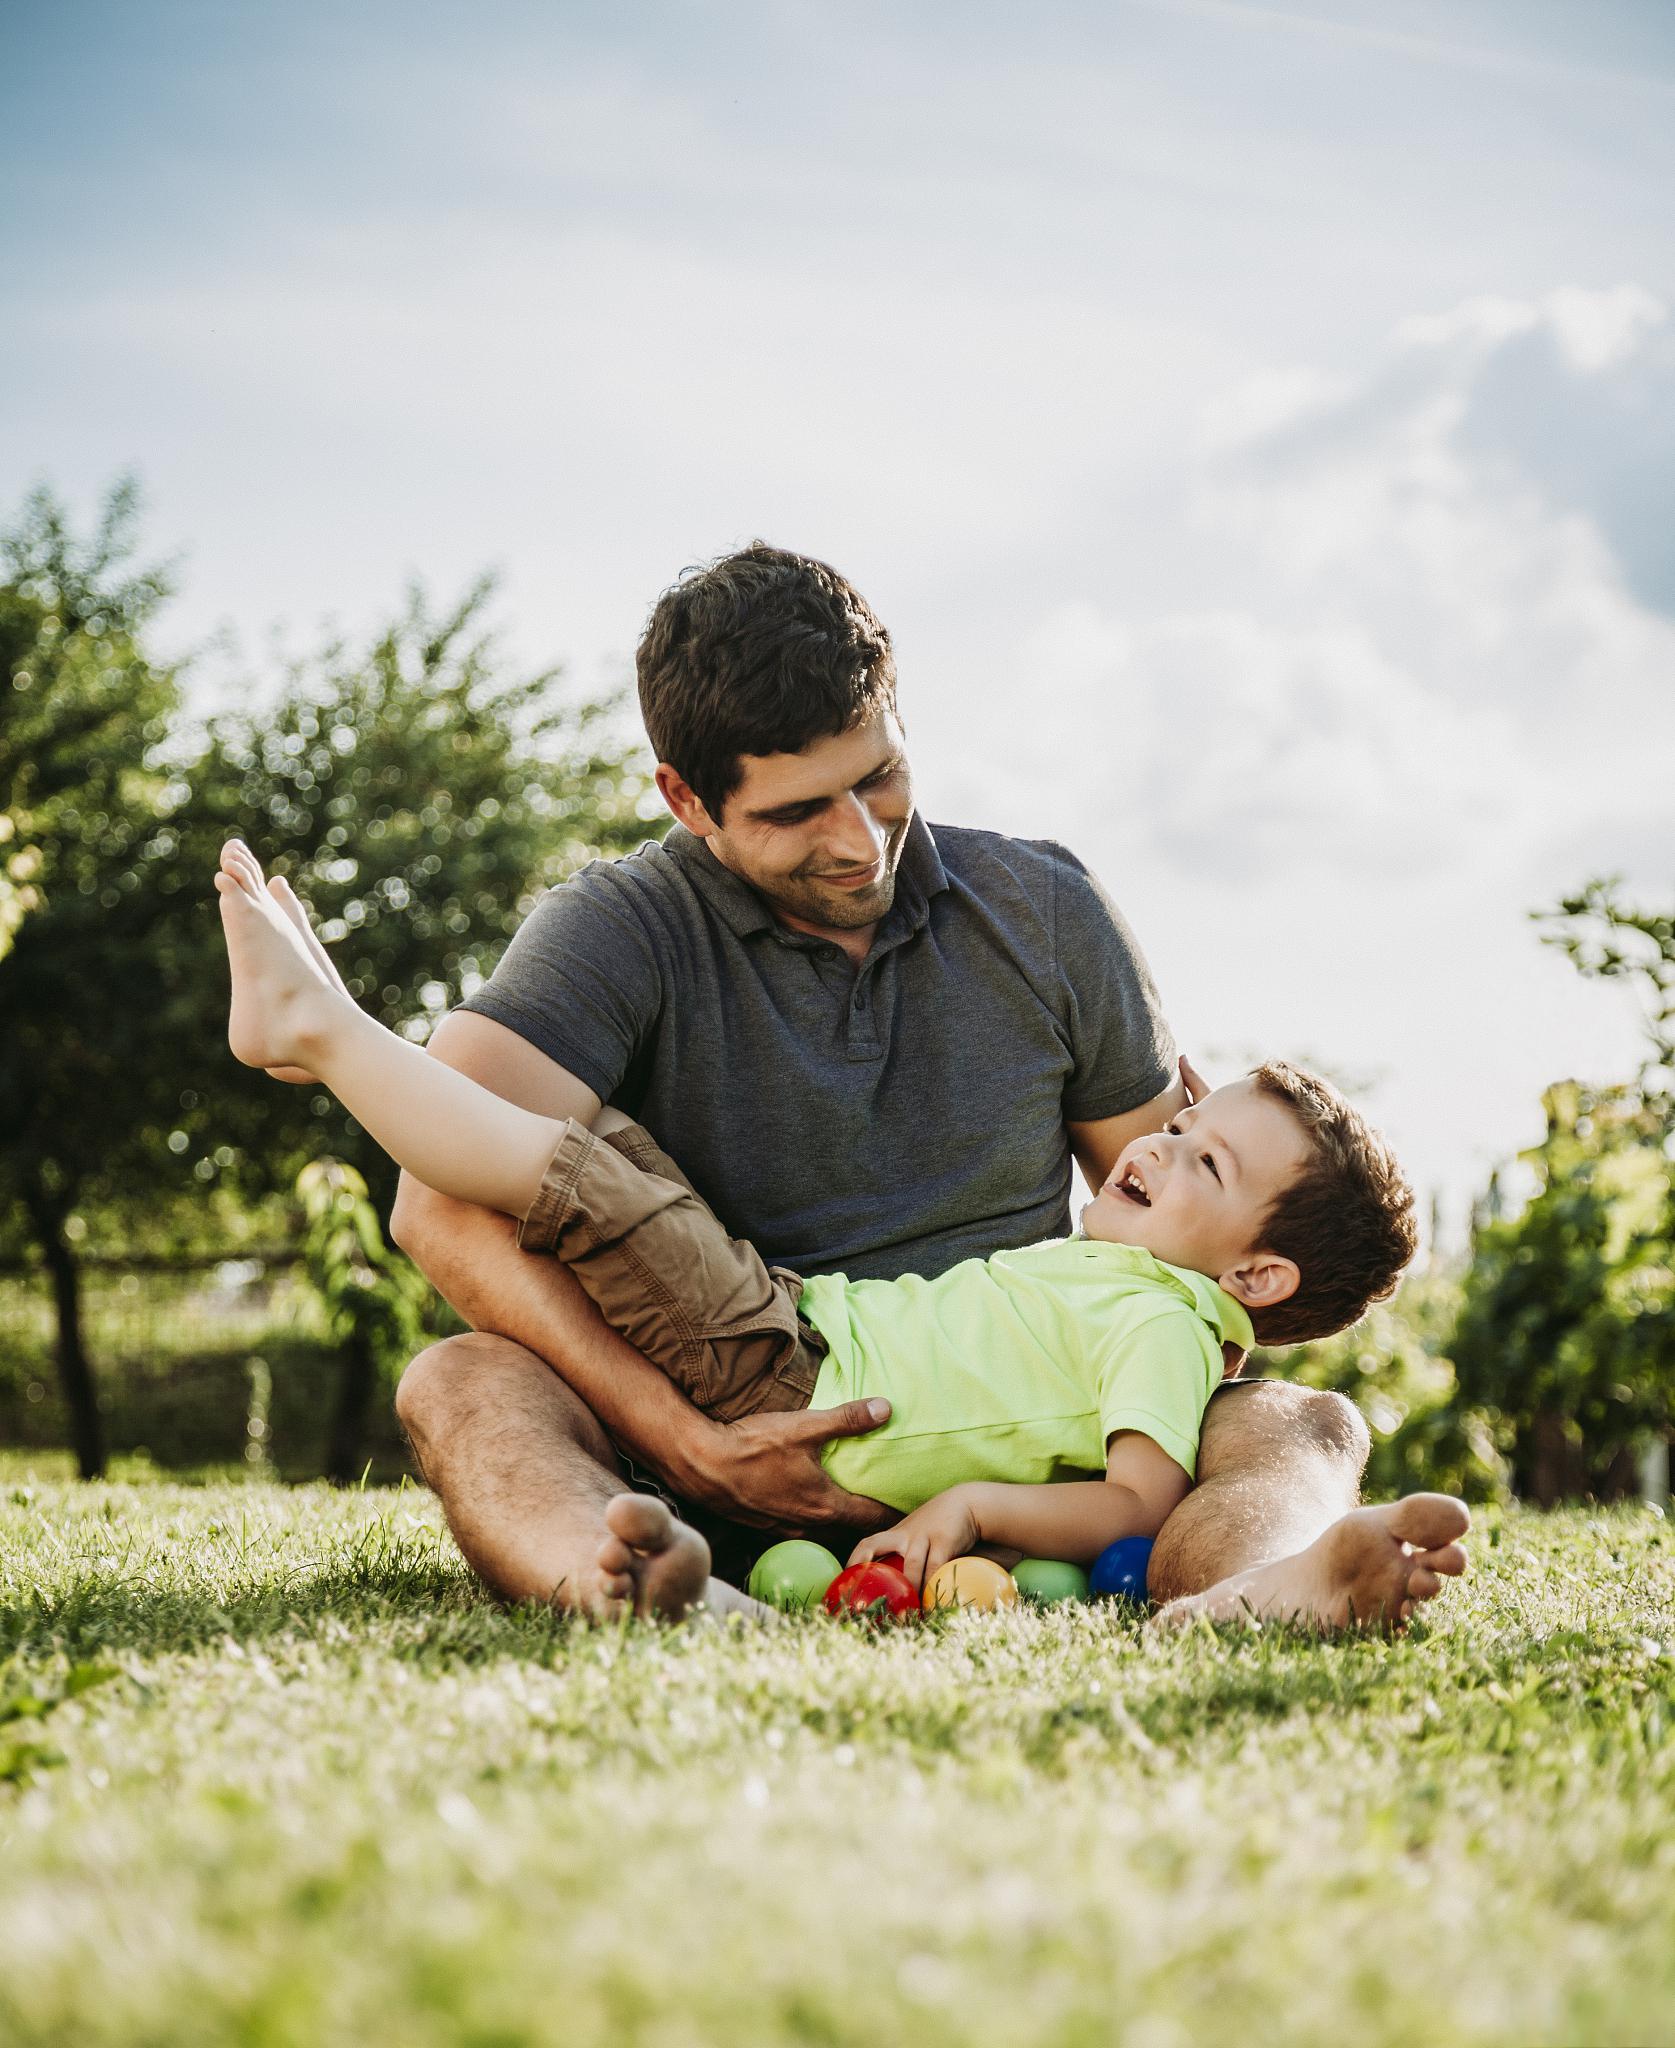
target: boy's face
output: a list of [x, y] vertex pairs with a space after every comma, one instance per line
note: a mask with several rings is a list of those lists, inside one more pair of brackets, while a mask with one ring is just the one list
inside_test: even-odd
[[1087, 1237], [1144, 1248], [1162, 1261], [1212, 1277], [1249, 1306], [1285, 1298], [1297, 1287], [1296, 1267], [1263, 1252], [1262, 1225], [1275, 1199], [1297, 1178], [1308, 1160], [1308, 1141], [1287, 1106], [1246, 1079], [1218, 1089], [1182, 1112], [1162, 1132], [1137, 1139], [1125, 1148], [1105, 1183], [1083, 1212], [1080, 1224]]

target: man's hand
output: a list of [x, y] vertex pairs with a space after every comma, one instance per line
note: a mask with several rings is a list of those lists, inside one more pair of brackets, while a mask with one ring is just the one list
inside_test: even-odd
[[894, 1552], [901, 1553], [904, 1573], [921, 1592], [926, 1578], [952, 1559], [972, 1554], [981, 1536], [969, 1488], [956, 1486], [932, 1498], [887, 1530], [867, 1536], [854, 1548], [847, 1563], [852, 1565]]
[[746, 1526], [795, 1531], [828, 1528], [878, 1528], [896, 1520], [896, 1511], [873, 1499], [849, 1493], [829, 1480], [819, 1460], [820, 1447], [834, 1438], [868, 1433], [889, 1419], [890, 1403], [881, 1399], [854, 1401], [830, 1410], [761, 1413], [728, 1425], [712, 1425], [678, 1473], [664, 1475], [686, 1496]]

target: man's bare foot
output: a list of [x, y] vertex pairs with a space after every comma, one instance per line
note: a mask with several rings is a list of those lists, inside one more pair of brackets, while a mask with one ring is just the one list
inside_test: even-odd
[[709, 1545], [695, 1529], [677, 1519], [661, 1500], [628, 1491], [611, 1498], [605, 1509], [607, 1533], [601, 1540], [595, 1563], [596, 1578], [583, 1605], [601, 1619], [615, 1619], [625, 1612], [675, 1621], [704, 1604], [711, 1585]]
[[1212, 1620], [1289, 1619], [1333, 1631], [1357, 1626], [1395, 1632], [1405, 1626], [1416, 1605], [1437, 1595], [1445, 1577], [1458, 1576], [1467, 1568], [1461, 1540], [1470, 1526], [1469, 1512], [1463, 1502], [1450, 1496], [1421, 1492], [1391, 1504], [1354, 1510], [1334, 1523], [1307, 1550], [1237, 1573], [1202, 1593], [1174, 1600], [1159, 1611], [1154, 1625], [1176, 1627], [1203, 1615]]
[[346, 992], [319, 965], [289, 912], [273, 895], [252, 852], [236, 839], [224, 846], [215, 878], [231, 969], [232, 991], [228, 1036], [234, 1055], [248, 1065], [265, 1068], [307, 1066], [316, 1034], [336, 1006], [347, 1000]]

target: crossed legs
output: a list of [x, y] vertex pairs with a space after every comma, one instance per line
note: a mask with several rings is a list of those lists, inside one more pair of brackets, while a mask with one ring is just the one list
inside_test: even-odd
[[[627, 1610], [676, 1618], [692, 1609], [760, 1612], [756, 1602], [710, 1576], [708, 1545], [660, 1501], [625, 1491], [616, 1454], [595, 1416], [543, 1361], [508, 1338], [468, 1334], [441, 1342], [414, 1359], [398, 1390], [397, 1406], [426, 1480], [439, 1494], [458, 1545], [473, 1569], [503, 1598], [540, 1600], [606, 1619]], [[1265, 1381], [1218, 1395], [1205, 1418], [1197, 1488], [1164, 1525], [1152, 1557], [1151, 1588], [1165, 1626], [1190, 1619], [1287, 1618], [1331, 1629], [1355, 1624], [1397, 1628], [1466, 1563], [1459, 1541], [1470, 1521], [1461, 1502], [1424, 1493], [1378, 1508], [1356, 1506], [1370, 1440], [1358, 1411], [1342, 1396]]]
[[397, 1392], [397, 1408], [426, 1481], [440, 1496], [451, 1529], [465, 1559], [492, 1590], [507, 1600], [539, 1600], [605, 1620], [626, 1611], [677, 1619], [694, 1609], [761, 1612], [757, 1602], [710, 1576], [710, 1551], [703, 1538], [655, 1498], [626, 1491], [615, 1450], [592, 1412], [541, 1359], [508, 1338], [469, 1333], [435, 1344], [411, 1362]]

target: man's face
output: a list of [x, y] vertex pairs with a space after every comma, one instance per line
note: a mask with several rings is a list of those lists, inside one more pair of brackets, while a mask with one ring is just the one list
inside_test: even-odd
[[894, 898], [897, 870], [913, 808], [913, 791], [901, 727], [893, 713], [883, 711], [841, 735], [817, 741], [800, 753], [742, 757], [742, 783], [727, 799], [719, 823], [698, 805], [696, 818], [677, 813], [706, 839], [718, 859], [766, 898], [785, 923], [811, 931], [849, 931], [873, 924], [889, 910]]
[[1123, 1151], [1102, 1188], [1081, 1214], [1087, 1237], [1141, 1247], [1167, 1263], [1220, 1279], [1245, 1265], [1259, 1250], [1263, 1224], [1276, 1198], [1296, 1179], [1308, 1160], [1308, 1141], [1290, 1109], [1247, 1079], [1218, 1089], [1183, 1111], [1161, 1132], [1133, 1140]]

